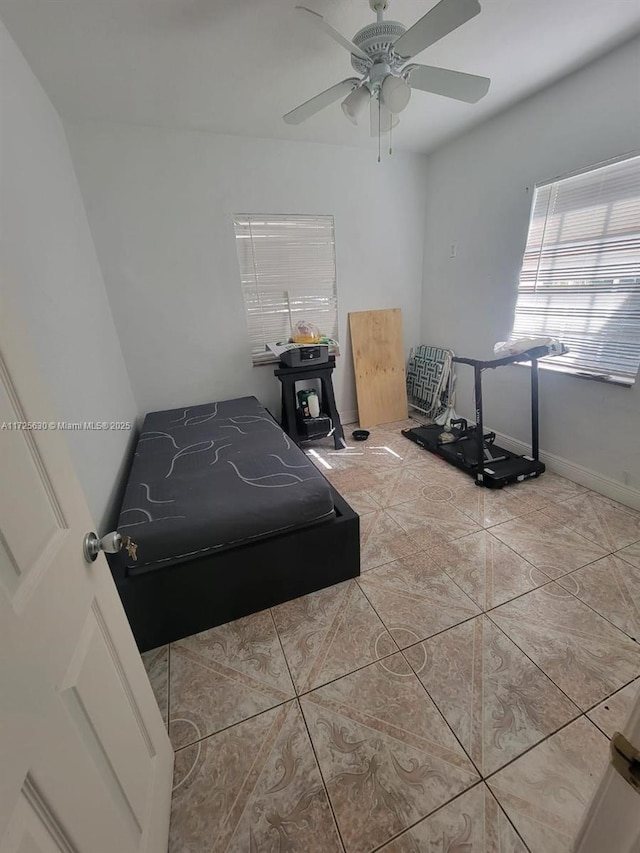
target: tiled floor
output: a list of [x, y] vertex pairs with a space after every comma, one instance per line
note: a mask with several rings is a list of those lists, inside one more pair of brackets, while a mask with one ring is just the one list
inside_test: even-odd
[[144, 659], [177, 754], [169, 853], [543, 853], [566, 853], [607, 757], [607, 738], [623, 724], [640, 682], [640, 514], [549, 472], [538, 479], [495, 492], [475, 487], [472, 480], [401, 437], [398, 424], [372, 430], [370, 440], [338, 453], [317, 442], [312, 459], [361, 515], [362, 569], [361, 577], [145, 654]]

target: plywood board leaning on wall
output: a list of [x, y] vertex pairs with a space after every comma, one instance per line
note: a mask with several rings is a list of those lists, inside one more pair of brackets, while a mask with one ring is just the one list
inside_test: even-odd
[[360, 426], [364, 428], [408, 418], [401, 309], [387, 309], [349, 313], [349, 320], [352, 351], [355, 371], [356, 391]]

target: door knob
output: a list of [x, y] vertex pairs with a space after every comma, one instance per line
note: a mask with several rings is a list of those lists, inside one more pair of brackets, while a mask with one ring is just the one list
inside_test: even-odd
[[88, 532], [84, 538], [83, 545], [84, 558], [87, 562], [91, 562], [95, 561], [99, 552], [103, 551], [106, 553], [118, 553], [122, 548], [122, 538], [120, 534], [114, 531], [107, 534], [99, 539], [95, 532]]

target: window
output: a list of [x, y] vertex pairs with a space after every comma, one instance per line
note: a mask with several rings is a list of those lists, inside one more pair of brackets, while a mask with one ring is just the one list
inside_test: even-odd
[[254, 365], [272, 362], [275, 357], [265, 351], [265, 344], [285, 341], [290, 337], [292, 326], [301, 319], [316, 324], [322, 335], [337, 340], [337, 302], [334, 227], [333, 216], [290, 215], [235, 215], [234, 222], [243, 294], [252, 356]]
[[512, 340], [528, 335], [557, 337], [570, 348], [569, 354], [542, 361], [540, 366], [629, 385], [634, 383], [640, 362], [640, 157], [635, 155], [536, 187], [528, 236], [520, 279]]

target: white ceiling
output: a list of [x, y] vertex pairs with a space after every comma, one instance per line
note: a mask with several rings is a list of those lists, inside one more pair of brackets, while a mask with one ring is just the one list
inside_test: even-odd
[[[293, 9], [299, 0], [0, 0], [0, 15], [63, 117], [69, 120], [96, 120], [206, 130], [224, 133], [359, 146], [374, 146], [366, 127], [354, 127], [344, 117], [337, 102], [299, 127], [287, 126], [280, 116], [316, 93], [353, 74], [348, 53]], [[394, 134], [394, 147], [422, 153], [608, 50], [640, 30], [640, 0], [481, 0], [482, 13], [419, 55], [416, 61], [492, 77], [490, 93], [475, 106], [416, 91]], [[375, 18], [366, 0], [306, 0], [305, 4], [319, 12], [348, 37]], [[386, 16], [409, 26], [435, 5], [434, 0], [393, 0]]]

